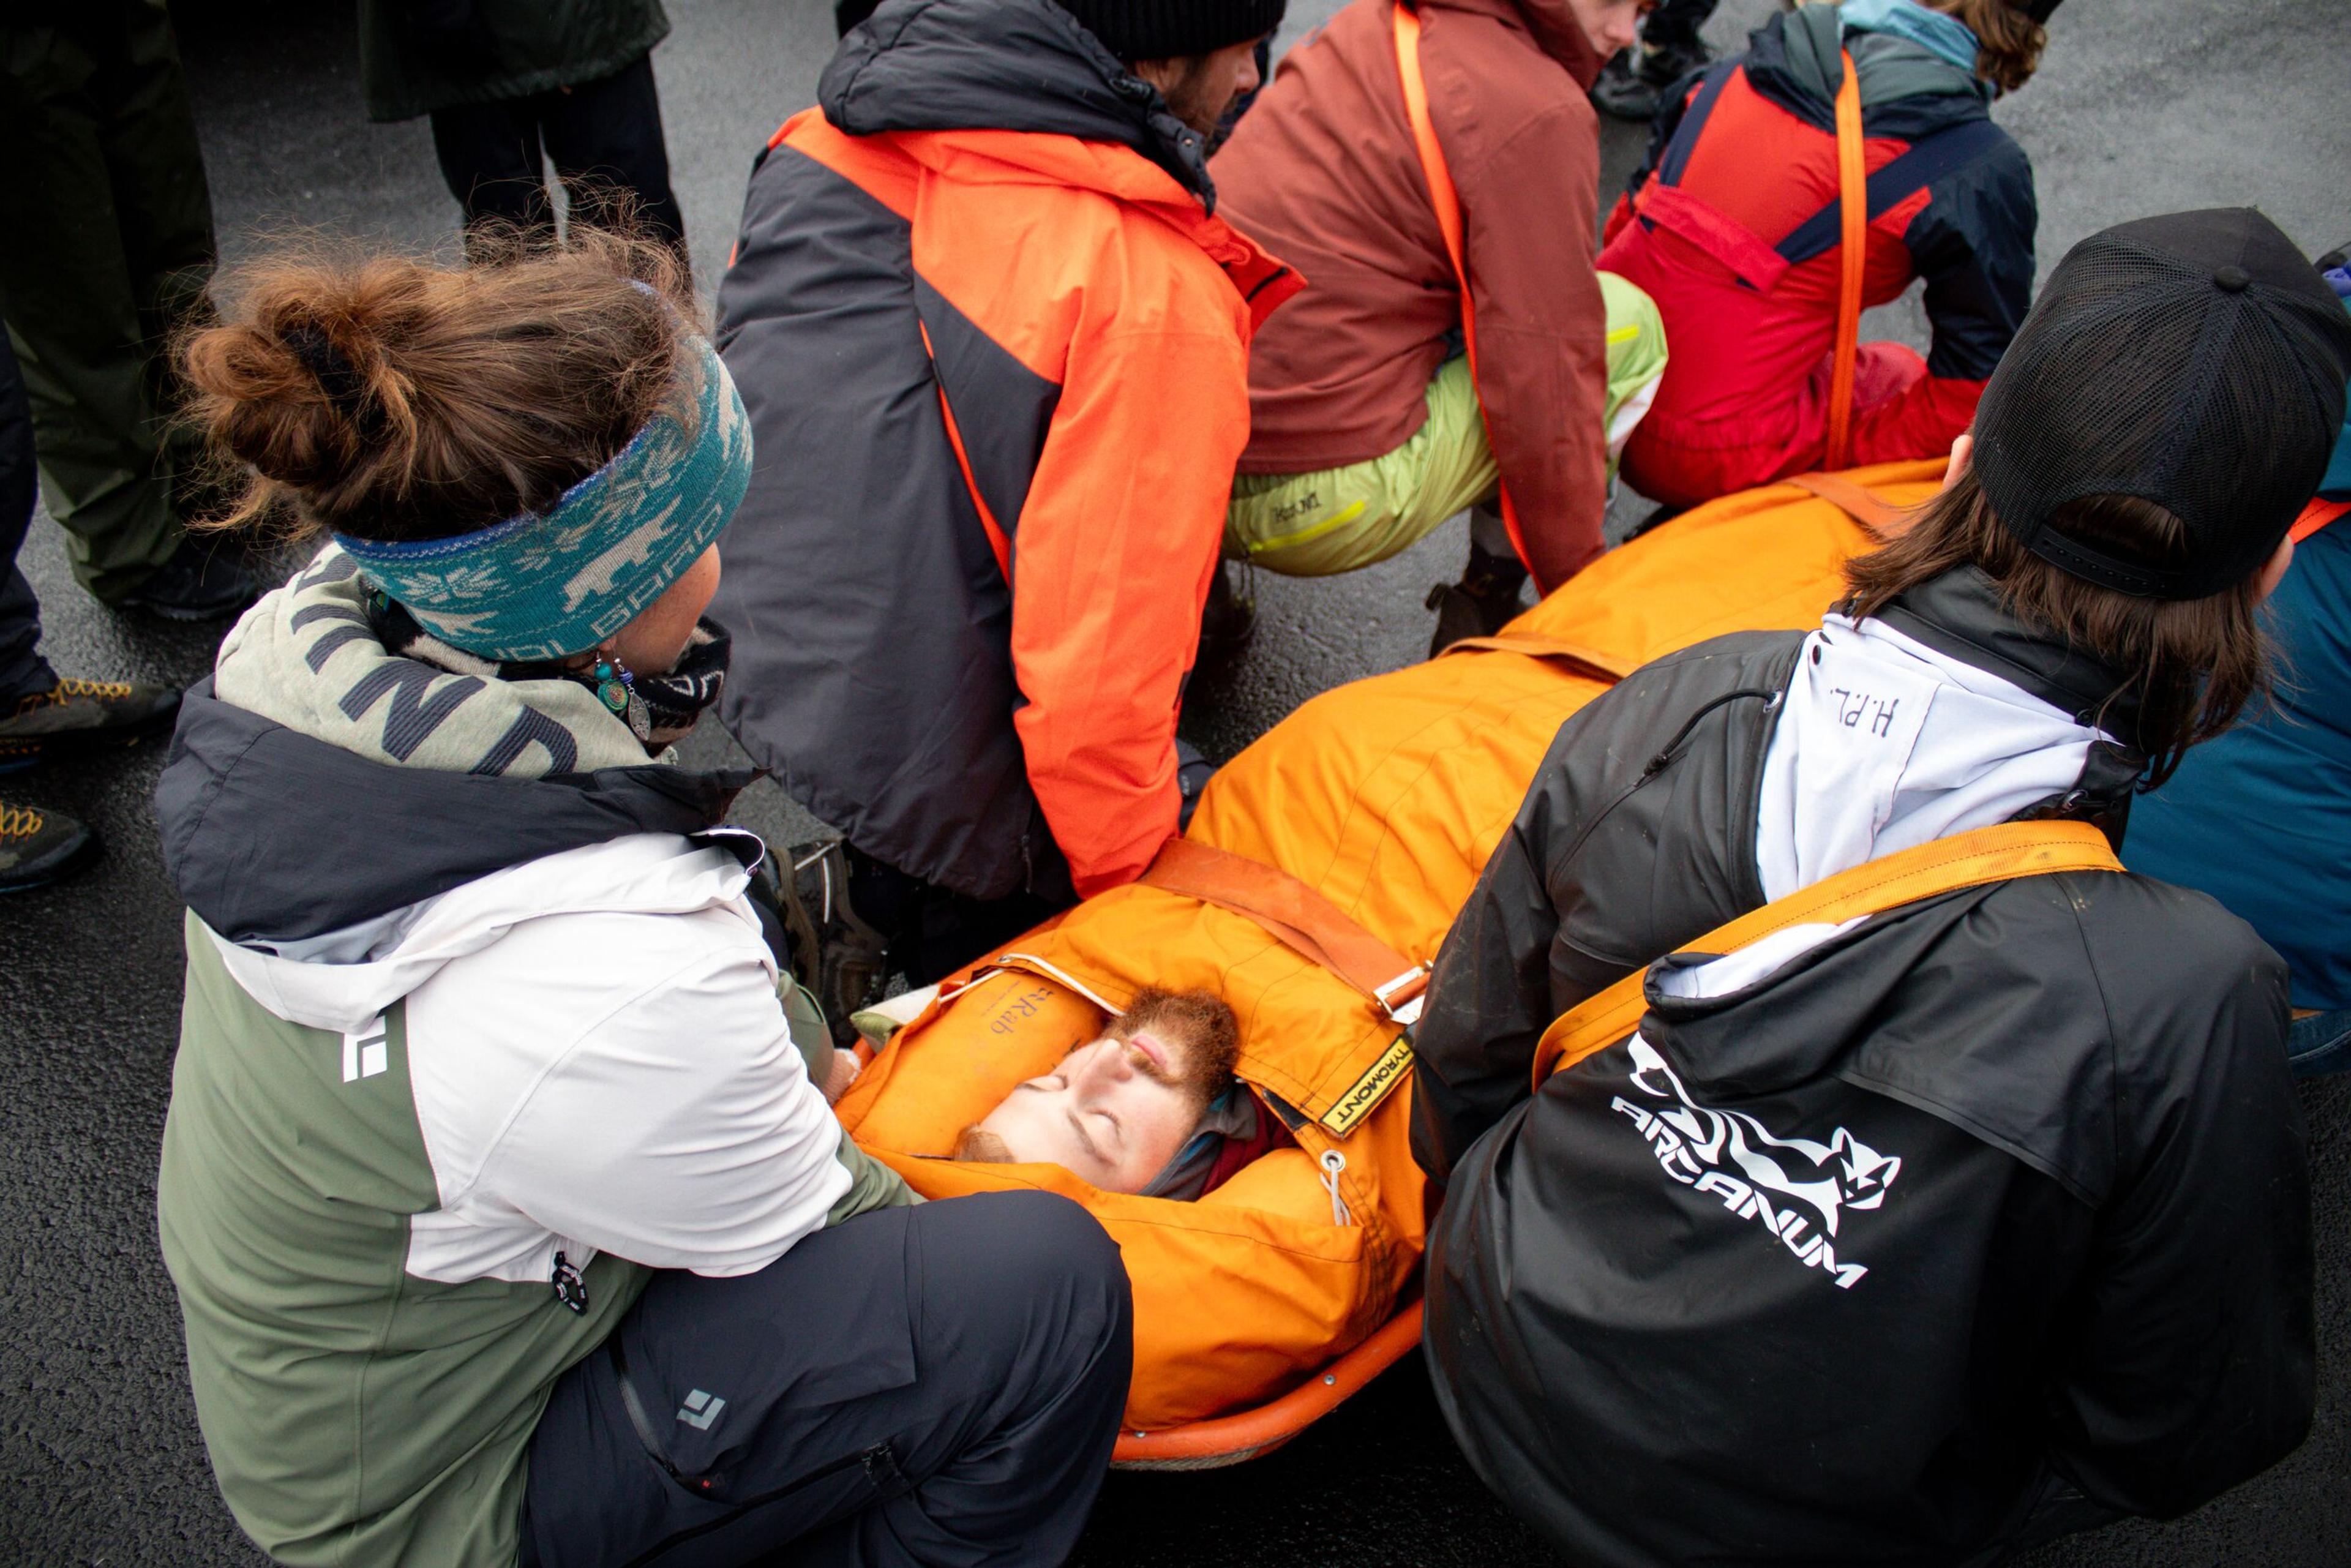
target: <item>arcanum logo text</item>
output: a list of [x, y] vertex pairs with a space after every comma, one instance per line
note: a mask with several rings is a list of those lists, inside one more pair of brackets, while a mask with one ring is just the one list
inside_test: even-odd
[[1626, 1085], [1655, 1103], [1645, 1104], [1617, 1094], [1611, 1107], [1632, 1121], [1668, 1177], [1719, 1198], [1727, 1211], [1768, 1229], [1799, 1263], [1822, 1270], [1840, 1289], [1850, 1289], [1868, 1272], [1865, 1265], [1838, 1259], [1834, 1244], [1843, 1212], [1879, 1207], [1901, 1167], [1900, 1157], [1880, 1155], [1840, 1127], [1826, 1145], [1804, 1138], [1779, 1139], [1746, 1113], [1713, 1110], [1694, 1101], [1655, 1048], [1636, 1034], [1629, 1042], [1634, 1066]]

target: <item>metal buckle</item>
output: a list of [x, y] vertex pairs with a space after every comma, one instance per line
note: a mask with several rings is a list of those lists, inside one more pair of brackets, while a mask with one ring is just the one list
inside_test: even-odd
[[1381, 1011], [1397, 1024], [1408, 1028], [1416, 1023], [1421, 1015], [1430, 972], [1425, 965], [1416, 967], [1373, 989], [1373, 999]]

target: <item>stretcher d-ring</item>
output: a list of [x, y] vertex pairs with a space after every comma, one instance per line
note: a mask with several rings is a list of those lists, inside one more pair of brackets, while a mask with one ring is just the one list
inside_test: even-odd
[[1217, 1469], [1254, 1459], [1286, 1444], [1409, 1354], [1420, 1342], [1424, 1304], [1417, 1295], [1369, 1337], [1289, 1393], [1252, 1409], [1155, 1431], [1123, 1430], [1113, 1451], [1112, 1467], [1119, 1469], [1176, 1471]]

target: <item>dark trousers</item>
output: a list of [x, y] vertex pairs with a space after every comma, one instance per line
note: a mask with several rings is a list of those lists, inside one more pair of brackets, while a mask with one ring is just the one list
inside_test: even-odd
[[0, 308], [20, 348], [50, 514], [66, 531], [76, 578], [110, 603], [135, 591], [179, 546], [183, 511], [204, 504], [197, 493], [202, 441], [192, 427], [171, 423], [183, 396], [166, 349], [172, 329], [204, 315], [214, 250], [209, 195], [189, 98], [163, 0], [79, 0], [56, 26], [14, 21], [17, 7], [0, 5], [0, 148], [6, 151], [5, 225], [0, 225]]
[[1074, 904], [1073, 892], [1057, 897], [1027, 891], [987, 901], [958, 894], [893, 867], [848, 843], [845, 847], [851, 871], [850, 901], [858, 916], [874, 928], [887, 944], [890, 969], [904, 975], [914, 988], [934, 983]]
[[13, 712], [17, 697], [54, 686], [57, 676], [37, 652], [41, 633], [38, 603], [27, 580], [15, 564], [34, 513], [37, 485], [35, 447], [24, 381], [5, 332], [0, 331], [0, 718]]
[[1073, 1549], [1106, 1469], [1131, 1375], [1131, 1297], [1117, 1247], [1089, 1214], [1057, 1195], [1014, 1191], [871, 1212], [809, 1238], [760, 1273], [728, 1279], [660, 1273], [607, 1344], [559, 1380], [531, 1447], [519, 1568], [724, 1568], [736, 1564], [929, 1565], [1059, 1564]]
[[1657, 48], [1693, 50], [1699, 44], [1699, 32], [1717, 8], [1719, 0], [1663, 0], [1642, 23], [1642, 38], [1646, 45]]
[[553, 236], [553, 210], [543, 171], [542, 154], [566, 186], [574, 222], [614, 227], [626, 211], [638, 229], [685, 254], [683, 216], [672, 187], [656, 88], [649, 54], [608, 78], [525, 98], [434, 110], [430, 118], [436, 152], [447, 185], [461, 204], [469, 231], [486, 225], [509, 225], [523, 234]]

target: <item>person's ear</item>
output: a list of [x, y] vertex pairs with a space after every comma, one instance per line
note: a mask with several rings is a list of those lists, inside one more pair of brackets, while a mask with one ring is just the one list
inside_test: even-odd
[[1973, 442], [1971, 428], [1958, 436], [1951, 446], [1947, 472], [1940, 487], [1941, 491], [1947, 492], [1966, 474], [1970, 464]]
[[2292, 535], [2281, 539], [2277, 548], [2260, 570], [2257, 580], [2258, 598], [2264, 600], [2275, 591], [2290, 568], [2295, 547]]

